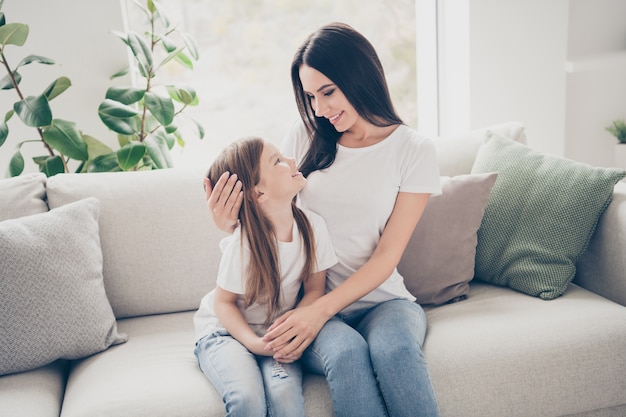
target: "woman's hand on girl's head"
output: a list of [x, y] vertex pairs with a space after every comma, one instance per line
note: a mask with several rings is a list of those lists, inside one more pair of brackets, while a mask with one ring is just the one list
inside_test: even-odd
[[211, 181], [207, 178], [204, 179], [207, 205], [211, 212], [214, 222], [218, 228], [228, 233], [232, 233], [238, 224], [238, 215], [243, 199], [242, 182], [237, 180], [236, 174], [231, 175], [227, 172], [221, 175], [216, 184], [212, 186]]

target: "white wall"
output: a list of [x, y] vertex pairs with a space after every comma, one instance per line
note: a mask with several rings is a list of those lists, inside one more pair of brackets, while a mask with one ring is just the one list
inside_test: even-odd
[[[51, 101], [53, 117], [73, 121], [82, 132], [93, 136], [117, 149], [117, 137], [107, 129], [97, 116], [97, 108], [104, 98], [107, 88], [113, 85], [110, 76], [128, 65], [125, 46], [110, 30], [124, 31], [120, 0], [98, 1], [72, 0], [5, 0], [3, 8], [7, 23], [24, 23], [29, 25], [30, 32], [26, 43], [23, 47], [7, 46], [5, 53], [12, 69], [25, 57], [31, 54], [40, 55], [57, 61], [55, 65], [31, 64], [20, 69], [23, 78], [20, 87], [25, 95], [38, 95], [51, 83], [60, 76], [67, 76], [73, 85], [60, 96]], [[5, 176], [5, 170], [18, 142], [38, 138], [34, 128], [25, 128], [15, 114], [8, 124], [10, 130], [8, 140], [0, 149], [0, 178]], [[36, 172], [37, 168], [31, 160], [32, 156], [47, 155], [41, 144], [28, 144], [23, 146], [26, 167], [24, 172]], [[0, 91], [0, 115], [4, 116], [19, 99], [15, 90]], [[120, 79], [115, 82], [129, 83], [127, 80]], [[6, 75], [2, 69], [0, 76]]]
[[626, 119], [626, 0], [598, 0], [594, 1], [572, 0], [570, 3], [568, 49], [568, 61], [571, 67], [567, 75], [566, 126], [566, 141], [565, 155], [573, 159], [585, 161], [593, 165], [606, 166], [614, 165], [614, 147], [617, 140], [604, 129], [616, 119]]
[[[525, 122], [529, 145], [538, 150], [599, 166], [612, 166], [614, 139], [604, 128], [613, 120], [626, 117], [626, 0], [432, 0], [439, 3], [439, 44], [442, 49], [439, 55], [439, 82], [454, 79], [457, 86], [440, 86], [440, 108], [441, 134], [452, 134], [511, 120]], [[606, 65], [600, 65], [594, 56], [611, 52]], [[462, 74], [468, 77], [463, 83]]]
[[[440, 84], [441, 98], [439, 105], [442, 134], [452, 134], [511, 120], [519, 120], [526, 124], [529, 144], [537, 150], [607, 167], [613, 164], [613, 139], [604, 129], [613, 119], [626, 117], [626, 68], [624, 64], [608, 66], [595, 71], [566, 72], [566, 63], [595, 54], [626, 50], [626, 0], [416, 0], [418, 5], [428, 1], [439, 2], [440, 21], [437, 29], [448, 37], [440, 40], [440, 46], [457, 48], [455, 53], [440, 51]], [[39, 94], [48, 84], [61, 75], [69, 77], [74, 85], [51, 103], [54, 116], [76, 122], [81, 130], [116, 148], [116, 138], [99, 120], [96, 109], [112, 83], [109, 76], [127, 65], [125, 47], [110, 31], [125, 29], [119, 0], [101, 2], [78, 0], [6, 0], [3, 8], [7, 21], [27, 23], [30, 27], [29, 38], [24, 48], [9, 47], [7, 54], [12, 66], [29, 53], [42, 55], [57, 61], [55, 66], [30, 65], [23, 69], [22, 87], [27, 95]], [[0, 149], [0, 169], [6, 167], [18, 141], [35, 137], [34, 129], [25, 129], [15, 116], [9, 123], [9, 139]], [[17, 99], [13, 90], [0, 91], [0, 115], [4, 115]], [[42, 146], [32, 145], [25, 149], [27, 171], [37, 170], [30, 161], [31, 156], [44, 154]], [[127, 79], [114, 82], [128, 84]]]

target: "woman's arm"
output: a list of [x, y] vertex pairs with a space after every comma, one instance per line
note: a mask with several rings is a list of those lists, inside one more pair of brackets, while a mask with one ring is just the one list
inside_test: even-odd
[[228, 332], [232, 336], [243, 345], [251, 352], [258, 355], [270, 356], [273, 355], [273, 351], [267, 349], [267, 345], [252, 329], [246, 321], [241, 311], [236, 304], [237, 298], [237, 294], [225, 290], [217, 286], [214, 297], [214, 309], [219, 320]]
[[275, 321], [263, 338], [268, 343], [268, 347], [276, 351], [275, 358], [300, 356], [328, 320], [343, 309], [375, 289], [387, 279], [398, 264], [412, 234], [427, 204], [430, 194], [424, 193], [420, 194], [400, 192], [397, 197], [394, 208], [376, 248], [368, 261], [344, 282], [332, 291], [319, 298], [307, 306], [300, 307], [285, 314]]
[[238, 215], [243, 199], [242, 182], [238, 181], [236, 174], [230, 175], [227, 171], [220, 176], [214, 188], [208, 178], [204, 178], [204, 185], [207, 205], [211, 212], [214, 222], [218, 228], [228, 233], [233, 233], [238, 223]]

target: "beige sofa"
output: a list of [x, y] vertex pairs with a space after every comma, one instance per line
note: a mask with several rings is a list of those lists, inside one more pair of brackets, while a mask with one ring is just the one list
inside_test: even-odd
[[[127, 338], [99, 352], [76, 360], [59, 360], [30, 371], [13, 373], [0, 377], [0, 415], [8, 417], [106, 417], [122, 416], [143, 417], [216, 417], [225, 415], [222, 400], [198, 368], [193, 353], [194, 336], [192, 317], [202, 296], [212, 288], [220, 255], [217, 242], [224, 235], [214, 228], [204, 201], [200, 170], [173, 169], [147, 172], [61, 175], [47, 179], [36, 174], [0, 181], [0, 220], [41, 213], [92, 196], [99, 202], [98, 229], [105, 292], [116, 320], [111, 331]], [[503, 287], [472, 279], [467, 300], [427, 308], [429, 327], [424, 347], [442, 416], [482, 417], [543, 416], [615, 417], [626, 415], [626, 208], [626, 184], [618, 183], [610, 206], [604, 212], [587, 250], [579, 261], [576, 276], [563, 295], [548, 301]], [[468, 175], [485, 134], [485, 129], [456, 137], [437, 138], [442, 176]], [[333, 416], [328, 388], [323, 377], [308, 374], [304, 379], [307, 415], [314, 417]], [[489, 128], [524, 142], [523, 124], [511, 122]], [[48, 242], [51, 247], [83, 246], [81, 242], [59, 239]], [[417, 250], [412, 240], [404, 257], [411, 258]], [[45, 317], [56, 325], [63, 324], [63, 317]], [[5, 333], [3, 322], [2, 343], [15, 336]], [[73, 303], [75, 299], [53, 301]]]

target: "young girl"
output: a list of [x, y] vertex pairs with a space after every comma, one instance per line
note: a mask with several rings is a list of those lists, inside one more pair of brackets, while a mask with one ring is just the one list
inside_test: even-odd
[[[200, 368], [222, 396], [228, 416], [258, 417], [273, 416], [296, 417], [305, 415], [302, 391], [302, 372], [299, 362], [280, 363], [273, 359], [274, 350], [269, 350], [261, 339], [274, 319], [295, 306], [306, 306], [324, 294], [326, 270], [337, 262], [325, 225], [321, 217], [312, 212], [297, 208], [293, 201], [297, 193], [306, 185], [307, 181], [298, 170], [294, 159], [283, 157], [275, 146], [258, 138], [246, 138], [232, 144], [224, 150], [208, 171], [207, 177], [214, 183], [225, 170], [236, 175], [246, 188], [239, 213], [240, 225], [234, 234], [221, 241], [220, 246], [223, 254], [219, 268], [216, 288], [204, 297], [194, 318], [197, 339], [195, 352]], [[301, 300], [297, 301], [302, 287]]]

